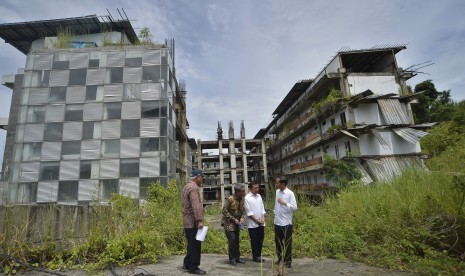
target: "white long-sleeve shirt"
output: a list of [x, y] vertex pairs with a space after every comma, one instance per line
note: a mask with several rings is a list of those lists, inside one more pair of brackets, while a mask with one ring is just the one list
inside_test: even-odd
[[[274, 213], [275, 217], [274, 218], [274, 224], [280, 226], [292, 225], [292, 215], [293, 211], [297, 210], [297, 202], [294, 194], [291, 190], [286, 187], [282, 192], [279, 188], [276, 192], [276, 195]], [[286, 206], [277, 202], [279, 198], [283, 199], [287, 202]]]
[[258, 224], [249, 217], [253, 215], [257, 220], [263, 218], [265, 213], [266, 213], [264, 207], [262, 199], [260, 194], [257, 193], [255, 196], [254, 194], [250, 192], [246, 195], [244, 205], [247, 217], [247, 227], [250, 228], [255, 228], [259, 227], [259, 224]]

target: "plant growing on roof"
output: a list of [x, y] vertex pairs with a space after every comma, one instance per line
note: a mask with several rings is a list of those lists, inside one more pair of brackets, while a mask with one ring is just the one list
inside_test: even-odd
[[56, 48], [70, 48], [73, 40], [74, 36], [71, 32], [69, 28], [65, 28], [57, 31], [56, 39], [52, 44], [53, 47]]
[[142, 45], [152, 45], [153, 43], [152, 39], [152, 35], [149, 28], [147, 27], [143, 27], [140, 31], [139, 35], [140, 41]]
[[314, 115], [321, 113], [324, 109], [332, 104], [336, 103], [338, 100], [343, 98], [341, 91], [333, 88], [334, 89], [331, 89], [327, 97], [324, 98], [319, 101], [314, 102], [312, 105], [312, 109], [311, 109]]

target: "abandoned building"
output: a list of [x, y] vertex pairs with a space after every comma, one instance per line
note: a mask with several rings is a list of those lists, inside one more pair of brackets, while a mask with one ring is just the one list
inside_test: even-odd
[[232, 122], [229, 123], [228, 137], [223, 137], [223, 130], [220, 122], [218, 123], [217, 134], [217, 140], [211, 141], [204, 141], [198, 140], [197, 145], [197, 151], [194, 157], [195, 161], [193, 166], [203, 169], [206, 176], [204, 183], [201, 187], [204, 204], [221, 203], [222, 206], [226, 197], [234, 193], [233, 186], [237, 183], [243, 183], [247, 186], [248, 183], [256, 182], [260, 184], [260, 193], [267, 194], [268, 188], [268, 173], [267, 169], [265, 139], [246, 139], [244, 122], [242, 120], [240, 131], [240, 138], [235, 138], [234, 133], [234, 127]]
[[0, 24], [0, 37], [26, 55], [25, 69], [21, 69], [14, 75], [3, 76], [2, 84], [12, 89], [12, 99], [8, 125], [0, 191], [2, 204], [45, 203], [82, 204], [88, 202], [107, 202], [113, 192], [128, 195], [136, 199], [144, 199], [148, 185], [155, 181], [165, 185], [172, 179], [185, 179], [191, 169], [190, 149], [186, 132], [187, 125], [185, 97], [185, 85], [179, 85], [176, 77], [174, 40], [166, 40], [163, 44], [141, 43], [127, 18], [115, 19], [111, 17], [87, 16], [72, 18], [16, 23]]
[[362, 182], [369, 183], [376, 181], [386, 181], [399, 174], [406, 168], [424, 168], [420, 155], [420, 138], [428, 134], [421, 130], [424, 126], [414, 124], [410, 104], [415, 100], [415, 96], [408, 89], [405, 81], [414, 76], [415, 72], [404, 70], [397, 65], [396, 54], [400, 51], [406, 49], [405, 45], [397, 45], [358, 50], [344, 49], [338, 52], [330, 62], [314, 79], [297, 82], [291, 89], [272, 114], [273, 118], [269, 125], [256, 134], [255, 139], [267, 139], [267, 150], [268, 170], [271, 176], [287, 175], [292, 188], [308, 195], [318, 195], [329, 189], [336, 187], [335, 181], [325, 178], [323, 167], [324, 158], [350, 159], [362, 173]]

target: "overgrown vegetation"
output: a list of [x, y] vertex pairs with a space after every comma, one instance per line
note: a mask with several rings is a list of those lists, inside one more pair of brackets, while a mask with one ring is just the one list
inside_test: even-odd
[[361, 178], [362, 174], [350, 160], [341, 159], [337, 159], [333, 158], [327, 154], [324, 154], [324, 163], [323, 165], [325, 178], [329, 180], [333, 180], [340, 187], [346, 187], [357, 184]]
[[53, 48], [70, 48], [73, 41], [74, 36], [68, 28], [63, 29], [59, 30], [58, 30], [57, 34], [56, 39], [52, 44]]
[[312, 105], [312, 109], [311, 109], [313, 114], [318, 114], [325, 110], [328, 107], [335, 103], [343, 97], [341, 91], [338, 90], [333, 88], [334, 89], [331, 89], [327, 97], [313, 103]]

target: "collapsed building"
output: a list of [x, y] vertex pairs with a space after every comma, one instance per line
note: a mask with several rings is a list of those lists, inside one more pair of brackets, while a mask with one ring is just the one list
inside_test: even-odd
[[404, 168], [423, 168], [419, 139], [427, 134], [423, 129], [425, 125], [415, 125], [410, 105], [414, 102], [417, 95], [409, 91], [405, 82], [416, 74], [412, 71], [404, 70], [397, 65], [396, 54], [402, 50], [406, 49], [405, 45], [396, 45], [357, 50], [343, 49], [336, 54], [329, 63], [314, 79], [298, 81], [290, 90], [273, 113], [273, 119], [266, 128], [260, 130], [254, 137], [258, 139], [267, 138], [267, 149], [268, 171], [273, 176], [288, 175], [289, 182], [296, 191], [311, 195], [319, 195], [328, 190], [337, 186], [334, 180], [325, 178], [323, 163], [325, 158], [350, 159], [361, 173], [363, 183], [370, 183], [374, 181], [387, 181], [400, 174]]

